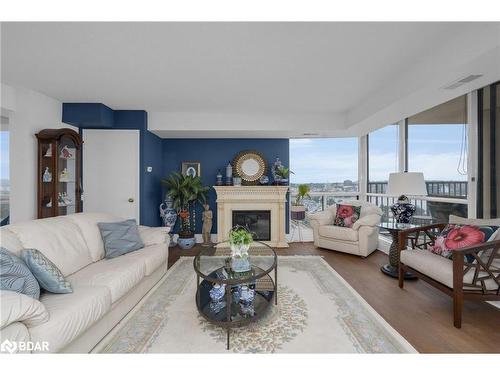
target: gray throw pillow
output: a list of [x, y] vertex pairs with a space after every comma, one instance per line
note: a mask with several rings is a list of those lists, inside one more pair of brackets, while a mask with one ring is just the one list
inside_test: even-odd
[[140, 236], [135, 219], [131, 219], [126, 221], [111, 223], [98, 223], [98, 225], [104, 245], [105, 251], [105, 258], [114, 258], [139, 249], [145, 247]]
[[40, 291], [40, 287], [36, 279], [30, 270], [21, 259], [1, 246], [0, 251], [0, 290], [8, 290], [24, 294], [35, 299], [39, 299]]
[[62, 273], [55, 264], [39, 251], [35, 249], [24, 249], [21, 253], [22, 258], [37, 280], [41, 288], [49, 292], [61, 294], [70, 293], [73, 291], [70, 283], [66, 281]]

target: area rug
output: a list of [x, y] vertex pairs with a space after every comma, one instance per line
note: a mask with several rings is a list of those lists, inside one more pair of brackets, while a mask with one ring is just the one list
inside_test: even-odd
[[205, 320], [198, 312], [195, 305], [196, 277], [193, 267], [193, 257], [181, 257], [158, 284], [96, 348], [93, 352], [110, 353], [300, 353], [416, 353], [415, 349], [371, 308], [366, 301], [319, 256], [279, 256], [278, 261], [278, 305], [272, 307], [262, 319], [245, 327], [232, 329], [230, 350], [226, 350], [226, 331]]

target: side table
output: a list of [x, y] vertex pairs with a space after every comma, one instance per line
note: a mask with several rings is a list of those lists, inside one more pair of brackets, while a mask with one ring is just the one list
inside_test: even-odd
[[[394, 278], [398, 278], [398, 272], [400, 259], [399, 248], [400, 247], [399, 240], [399, 234], [402, 230], [419, 227], [421, 225], [411, 224], [407, 224], [397, 223], [394, 221], [389, 222], [382, 222], [378, 225], [379, 228], [387, 230], [390, 234], [392, 238], [392, 241], [389, 252], [389, 264], [386, 264], [381, 267], [381, 271], [385, 274], [389, 276]], [[408, 280], [416, 279], [417, 277], [410, 272], [406, 272], [404, 278]]]

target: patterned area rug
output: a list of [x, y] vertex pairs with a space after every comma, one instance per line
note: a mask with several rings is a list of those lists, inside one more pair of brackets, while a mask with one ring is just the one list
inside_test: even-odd
[[[273, 306], [262, 319], [248, 326], [231, 330], [230, 352], [241, 353], [415, 353], [415, 349], [377, 314], [320, 256], [279, 256], [278, 261], [278, 306]], [[93, 352], [113, 353], [226, 353], [226, 331], [212, 324], [198, 314], [195, 303], [196, 278], [191, 257], [183, 257], [172, 267], [158, 284], [96, 348]]]

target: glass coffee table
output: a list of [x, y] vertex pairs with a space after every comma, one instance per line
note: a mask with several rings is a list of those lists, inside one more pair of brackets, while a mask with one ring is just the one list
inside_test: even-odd
[[230, 345], [230, 328], [243, 326], [262, 318], [273, 303], [277, 305], [277, 256], [275, 251], [265, 243], [254, 241], [250, 246], [248, 253], [249, 267], [239, 272], [235, 272], [232, 267], [231, 251], [228, 242], [224, 242], [202, 249], [194, 259], [194, 269], [197, 275], [196, 305], [200, 314], [210, 322], [227, 330], [227, 350]]

